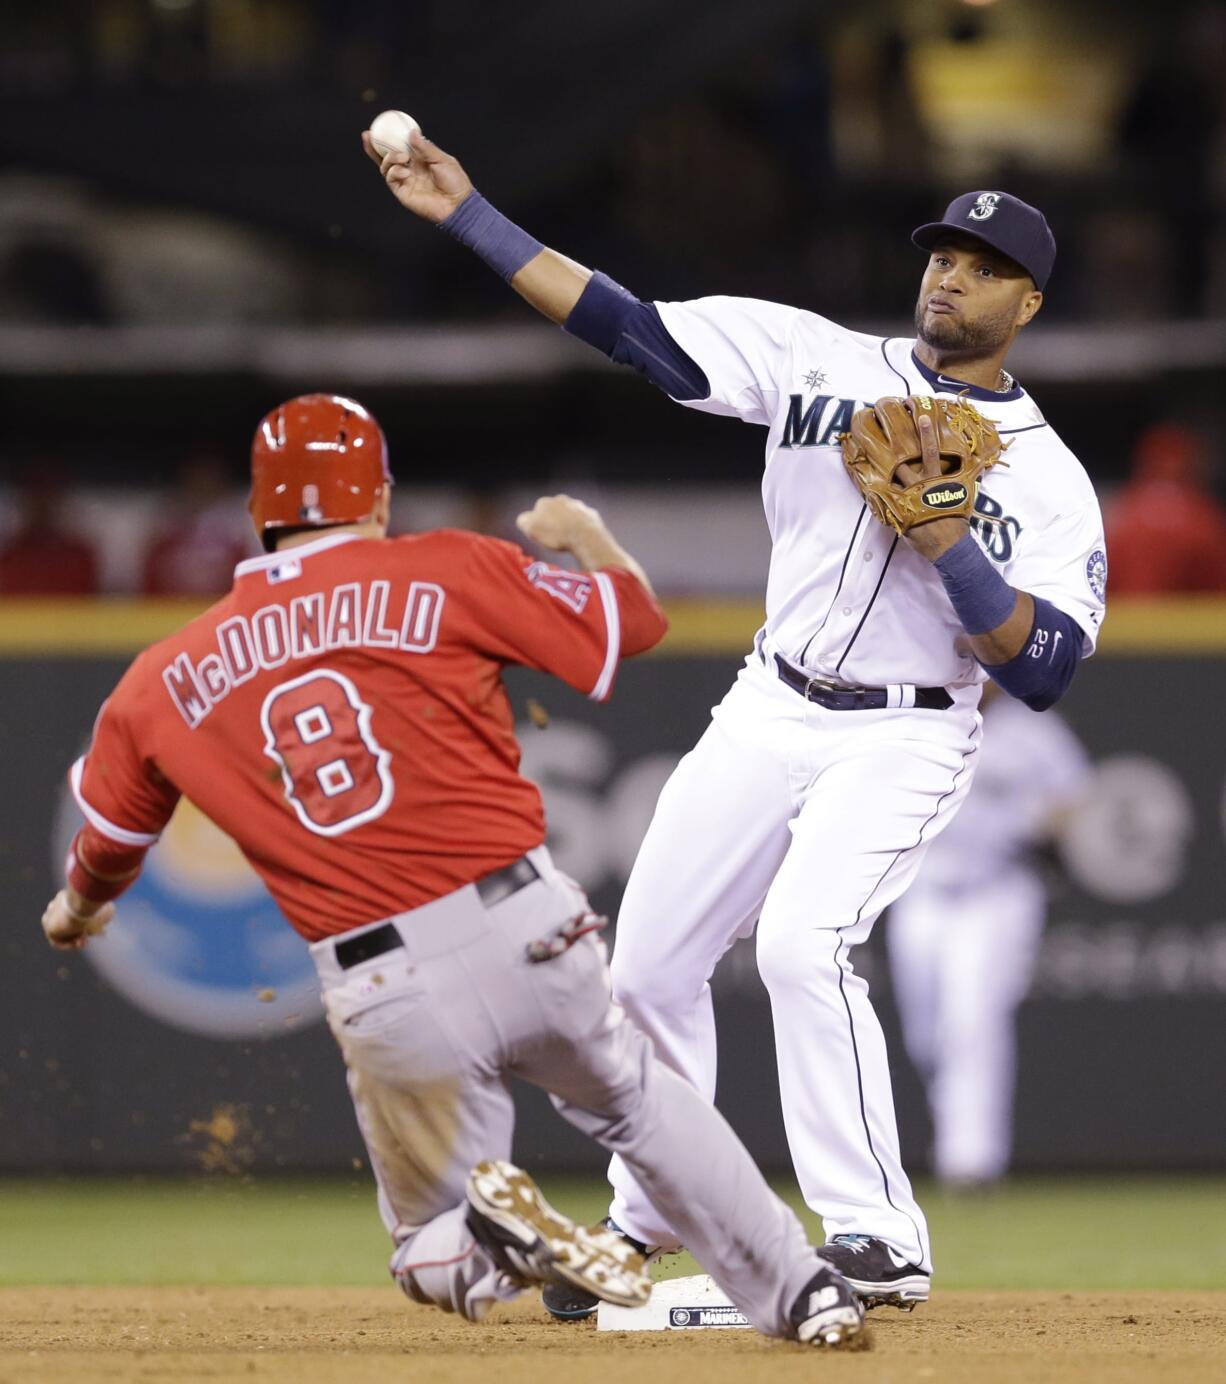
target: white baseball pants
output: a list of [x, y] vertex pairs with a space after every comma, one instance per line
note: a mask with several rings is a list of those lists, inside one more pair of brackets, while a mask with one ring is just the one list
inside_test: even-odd
[[391, 920], [405, 945], [342, 970], [332, 940], [312, 945], [329, 1021], [345, 1056], [355, 1108], [377, 1180], [381, 1215], [395, 1243], [390, 1270], [410, 1297], [479, 1320], [494, 1300], [517, 1295], [466, 1227], [465, 1181], [477, 1161], [510, 1157], [514, 1113], [507, 1078], [513, 1073], [548, 1090], [562, 1116], [621, 1158], [679, 1229], [697, 1258], [758, 1328], [768, 1335], [789, 1334], [788, 1311], [820, 1265], [796, 1216], [771, 1191], [734, 1133], [708, 1102], [654, 1058], [650, 1043], [611, 1001], [604, 946], [592, 934], [560, 955], [539, 964], [527, 960], [526, 946], [587, 909], [583, 892], [556, 870], [545, 848], [528, 853], [541, 877], [489, 908], [471, 885]]
[[1044, 887], [1031, 869], [1013, 865], [982, 881], [955, 890], [928, 886], [922, 876], [893, 908], [886, 928], [891, 975], [908, 1051], [926, 1085], [933, 1122], [935, 1172], [944, 1180], [988, 1181], [1002, 1176], [1009, 1165], [1016, 1063], [1015, 1014], [1029, 987], [1043, 927], [1045, 907]]
[[[853, 972], [851, 948], [867, 939], [877, 915], [910, 884], [926, 846], [952, 816], [969, 788], [979, 743], [979, 717], [966, 697], [950, 710], [829, 711], [801, 697], [752, 654], [700, 741], [666, 783], [624, 894], [612, 967], [615, 996], [655, 1043], [657, 1054], [711, 1101], [716, 1087], [716, 1038], [709, 979], [723, 952], [757, 925], [757, 960], [772, 1006], [784, 1123], [805, 1202], [823, 1217], [827, 1237], [856, 1231], [881, 1237], [918, 1265], [931, 1268], [927, 1228], [901, 1165], [887, 1053], [865, 981]], [[644, 1243], [668, 1247], [687, 1242], [684, 1230], [650, 1195], [624, 1160], [614, 1158], [610, 1172], [615, 1222]]]

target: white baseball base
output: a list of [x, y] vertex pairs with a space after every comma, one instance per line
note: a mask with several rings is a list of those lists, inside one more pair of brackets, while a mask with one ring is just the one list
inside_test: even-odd
[[625, 1308], [602, 1302], [597, 1307], [597, 1328], [601, 1331], [661, 1331], [718, 1328], [749, 1328], [751, 1324], [708, 1275], [693, 1275], [654, 1283], [649, 1304], [640, 1308]]

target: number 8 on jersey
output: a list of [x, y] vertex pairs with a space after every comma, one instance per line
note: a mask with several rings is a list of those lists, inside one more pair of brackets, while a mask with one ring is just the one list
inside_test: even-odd
[[319, 835], [338, 836], [384, 814], [392, 799], [394, 786], [390, 768], [391, 755], [377, 741], [371, 729], [372, 708], [362, 701], [352, 680], [337, 672], [323, 668], [277, 686], [265, 699], [260, 712], [265, 738], [264, 752], [280, 766], [287, 797], [305, 828]]

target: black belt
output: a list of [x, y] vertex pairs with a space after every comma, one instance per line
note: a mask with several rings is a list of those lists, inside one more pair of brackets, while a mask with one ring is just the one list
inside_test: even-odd
[[[842, 688], [818, 678], [812, 677], [794, 668], [776, 654], [774, 659], [780, 679], [807, 699], [830, 710], [888, 709], [889, 695], [885, 688]], [[954, 701], [944, 687], [919, 688], [915, 689], [914, 707], [937, 710], [949, 709]]]
[[[403, 946], [403, 941], [397, 928], [389, 922], [353, 937], [343, 938], [335, 942], [334, 949], [337, 962], [341, 969], [347, 969]], [[525, 856], [500, 869], [483, 876], [474, 883], [477, 891], [485, 907], [491, 907], [509, 897], [540, 877], [539, 872], [531, 860]]]

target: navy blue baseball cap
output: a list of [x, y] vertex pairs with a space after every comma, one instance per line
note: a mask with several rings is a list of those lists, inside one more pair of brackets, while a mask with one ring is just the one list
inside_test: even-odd
[[1054, 237], [1043, 214], [1036, 208], [1007, 193], [989, 191], [968, 192], [953, 200], [946, 209], [943, 220], [921, 226], [912, 233], [912, 240], [918, 247], [930, 251], [950, 230], [974, 236], [1012, 259], [1028, 272], [1040, 291], [1044, 289], [1055, 261], [1056, 245]]

